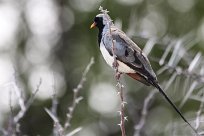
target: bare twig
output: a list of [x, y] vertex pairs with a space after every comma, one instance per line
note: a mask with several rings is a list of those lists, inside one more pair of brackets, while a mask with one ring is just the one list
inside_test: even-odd
[[83, 98], [84, 97], [78, 96], [79, 94], [80, 89], [82, 89], [83, 85], [86, 80], [86, 76], [89, 71], [91, 67], [94, 63], [94, 58], [92, 57], [84, 72], [83, 73], [82, 77], [79, 83], [76, 88], [73, 89], [73, 93], [74, 93], [72, 105], [68, 108], [67, 118], [65, 123], [64, 126], [61, 125], [57, 116], [57, 107], [58, 101], [56, 95], [55, 83], [55, 79], [54, 78], [53, 90], [52, 105], [51, 112], [49, 109], [45, 108], [45, 110], [52, 119], [54, 122], [54, 128], [53, 134], [57, 136], [71, 136], [75, 134], [81, 130], [82, 128], [80, 127], [76, 129], [65, 135], [65, 131], [70, 127], [70, 122], [72, 118], [74, 110], [75, 110], [76, 106]]
[[14, 115], [12, 103], [12, 91], [10, 91], [9, 94], [9, 100], [10, 114], [9, 118], [8, 127], [6, 131], [5, 136], [14, 135], [16, 131], [15, 126], [14, 119]]
[[119, 125], [121, 130], [122, 136], [126, 136], [125, 127], [125, 120], [127, 120], [127, 117], [125, 117], [125, 104], [126, 102], [124, 101], [123, 92], [123, 87], [125, 87], [121, 84], [120, 80], [120, 76], [121, 74], [118, 70], [118, 63], [116, 59], [115, 50], [115, 42], [117, 41], [113, 40], [112, 35], [111, 27], [112, 21], [109, 17], [107, 13], [110, 12], [106, 9], [105, 11], [100, 5], [99, 11], [100, 9], [101, 13], [103, 13], [108, 21], [108, 23], [109, 35], [112, 42], [112, 52], [114, 60], [112, 66], [114, 68], [115, 72], [115, 78], [117, 82], [118, 91], [118, 95], [120, 96], [121, 105], [120, 106], [120, 112], [119, 110], [120, 116], [120, 121]]
[[72, 118], [73, 114], [74, 111], [76, 106], [83, 98], [82, 96], [77, 96], [80, 94], [78, 94], [80, 90], [81, 88], [82, 90], [83, 85], [86, 80], [86, 76], [89, 71], [91, 67], [94, 63], [94, 58], [92, 57], [84, 72], [83, 73], [82, 77], [79, 83], [76, 88], [73, 89], [73, 94], [74, 92], [72, 104], [68, 109], [67, 117], [66, 121], [64, 125], [64, 130], [65, 130], [70, 126], [70, 122]]
[[120, 118], [121, 120], [119, 125], [121, 129], [122, 135], [122, 136], [126, 136], [125, 125], [125, 120], [127, 120], [127, 117], [125, 117], [125, 106], [126, 102], [124, 101], [123, 94], [123, 89], [124, 87], [121, 83], [119, 78], [121, 77], [117, 76], [116, 77], [117, 83], [118, 89], [119, 87], [118, 93], [120, 97], [121, 102], [120, 107], [120, 113], [119, 111], [120, 115]]
[[2, 128], [0, 128], [0, 134], [4, 136], [7, 136], [8, 134], [6, 130]]
[[56, 91], [56, 87], [55, 84], [56, 86], [55, 82], [55, 78], [53, 74], [53, 89], [52, 102], [52, 106], [51, 110], [54, 115], [56, 115], [58, 102], [57, 97]]
[[155, 91], [151, 91], [147, 97], [146, 97], [144, 101], [144, 105], [142, 111], [142, 117], [140, 119], [139, 123], [136, 125], [135, 125], [134, 129], [136, 130], [134, 134], [134, 136], [140, 136], [141, 131], [145, 124], [146, 120], [146, 118], [148, 111], [149, 104], [151, 100], [152, 100], [154, 96], [157, 92], [158, 91], [153, 90]]
[[174, 66], [174, 67], [166, 65], [165, 65], [161, 68], [163, 69], [159, 69], [162, 71], [158, 71], [159, 73], [160, 74], [167, 70], [171, 72], [172, 73], [176, 73], [178, 77], [179, 76], [182, 76], [189, 77], [194, 80], [195, 80], [200, 83], [204, 83], [204, 75], [200, 73], [194, 72], [193, 71], [189, 72], [188, 69], [185, 69], [179, 66]]
[[[53, 115], [54, 116], [55, 116], [58, 121], [57, 116], [57, 111], [58, 101], [56, 91], [56, 86], [55, 88], [56, 83], [55, 82], [55, 77], [53, 73], [53, 88], [52, 103], [51, 112]], [[62, 128], [60, 124], [59, 123], [58, 125], [59, 121], [55, 123], [54, 124], [53, 134], [54, 136], [61, 135], [62, 135], [61, 128]]]
[[[201, 101], [199, 109], [197, 113], [197, 116], [195, 121], [196, 123], [195, 129], [197, 130], [199, 128], [200, 122], [200, 117], [203, 110], [204, 104], [204, 102]], [[202, 99], [204, 99], [204, 93], [202, 93]]]
[[[9, 119], [8, 126], [7, 130], [3, 129], [1, 129], [4, 136], [12, 136], [10, 135], [14, 136], [18, 135], [20, 133], [20, 129], [19, 129], [20, 127], [19, 120], [24, 116], [26, 112], [29, 108], [32, 103], [33, 103], [34, 99], [34, 98], [36, 94], [39, 90], [41, 83], [42, 82], [40, 78], [40, 81], [38, 85], [37, 84], [37, 89], [33, 92], [27, 102], [28, 103], [24, 103], [24, 100], [21, 94], [20, 89], [17, 88], [16, 85], [13, 84], [15, 88], [14, 89], [15, 92], [18, 98], [18, 100], [20, 108], [19, 112], [15, 115], [14, 115], [12, 103], [12, 91], [10, 91], [9, 100], [10, 111], [11, 113]], [[17, 85], [16, 80], [16, 78], [15, 81], [15, 82]]]
[[79, 127], [75, 129], [66, 135], [67, 136], [72, 136], [76, 134], [77, 133], [82, 130], [82, 127]]
[[156, 42], [156, 39], [155, 38], [151, 38], [153, 39], [148, 40], [144, 48], [143, 49], [144, 55], [145, 53], [148, 57], [149, 54], [153, 48]]
[[22, 91], [18, 85], [17, 80], [17, 73], [15, 69], [14, 78], [15, 83], [14, 88], [15, 94], [16, 94], [18, 98], [18, 102], [21, 109], [21, 111], [25, 111], [26, 108], [24, 99], [22, 95]]
[[39, 84], [37, 86], [36, 90], [33, 92], [25, 105], [25, 108], [21, 108], [21, 109], [18, 113], [14, 118], [14, 122], [16, 123], [20, 121], [19, 120], [23, 117], [25, 113], [29, 108], [33, 102], [36, 95], [39, 90], [42, 83], [42, 79], [40, 79]]
[[55, 127], [57, 131], [59, 136], [64, 136], [63, 133], [64, 129], [63, 131], [63, 128], [60, 123], [58, 119], [49, 109], [45, 108], [45, 110], [52, 119], [54, 122], [54, 129]]

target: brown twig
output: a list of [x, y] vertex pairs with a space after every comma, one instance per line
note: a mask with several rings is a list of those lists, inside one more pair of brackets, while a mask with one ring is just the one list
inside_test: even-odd
[[112, 42], [112, 52], [114, 61], [112, 65], [113, 69], [114, 67], [115, 73], [115, 78], [117, 82], [118, 91], [118, 95], [120, 96], [121, 105], [120, 106], [120, 120], [121, 120], [119, 125], [121, 130], [122, 136], [126, 136], [125, 125], [125, 120], [127, 120], [127, 117], [125, 117], [125, 104], [126, 102], [124, 101], [123, 92], [123, 87], [125, 87], [121, 84], [120, 79], [120, 75], [123, 74], [119, 72], [118, 69], [118, 63], [116, 59], [115, 50], [115, 42], [116, 42], [112, 37], [112, 33], [111, 28], [112, 20], [109, 19], [108, 14], [107, 16], [108, 11], [107, 9], [105, 10], [100, 6], [99, 10], [104, 14], [107, 20], [109, 20], [108, 25], [107, 23], [109, 30], [109, 35]]
[[120, 109], [120, 117], [121, 121], [119, 125], [121, 129], [122, 135], [122, 136], [126, 136], [125, 125], [125, 120], [127, 120], [127, 117], [125, 117], [125, 113], [124, 109], [125, 111], [125, 106], [126, 102], [124, 101], [123, 94], [123, 86], [120, 82], [119, 79], [115, 78], [118, 80], [117, 83], [118, 81], [117, 85], [118, 83], [119, 93], [118, 91], [120, 98], [121, 102]]
[[126, 102], [124, 101], [123, 92], [123, 87], [125, 87], [121, 84], [120, 80], [120, 76], [121, 74], [122, 73], [118, 72], [118, 65], [114, 52], [115, 46], [114, 48], [115, 43], [114, 45], [115, 42], [113, 40], [112, 49], [112, 50], [114, 58], [113, 67], [115, 70], [115, 78], [117, 82], [117, 85], [116, 85], [118, 88], [118, 94], [120, 97], [120, 103], [121, 101], [120, 108], [120, 113], [119, 111], [120, 115], [120, 120], [121, 120], [119, 125], [121, 130], [122, 136], [126, 136], [125, 125], [125, 120], [128, 118], [126, 117], [125, 116], [125, 110], [124, 112], [125, 108], [125, 104]]

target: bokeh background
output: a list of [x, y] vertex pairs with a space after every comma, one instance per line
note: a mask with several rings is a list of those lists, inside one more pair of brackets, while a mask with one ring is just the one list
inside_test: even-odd
[[[73, 95], [73, 90], [80, 81], [83, 72], [89, 62], [91, 57], [94, 57], [96, 63], [91, 68], [87, 76], [87, 80], [79, 93], [84, 98], [77, 106], [68, 132], [78, 127], [82, 127], [82, 130], [75, 135], [78, 136], [116, 136], [121, 135], [119, 126], [120, 118], [118, 112], [120, 103], [116, 90], [113, 70], [107, 66], [100, 54], [97, 39], [98, 29], [90, 30], [89, 28], [95, 16], [99, 13], [98, 9], [100, 5], [107, 9], [115, 24], [130, 36], [148, 55], [152, 64], [153, 69], [158, 72], [158, 79], [168, 95], [180, 108], [185, 117], [195, 126], [197, 113], [202, 102], [203, 80], [204, 26], [204, 0], [0, 0], [0, 96], [0, 128], [7, 130], [8, 126], [10, 112], [10, 105], [14, 106], [14, 114], [18, 113], [19, 109], [19, 94], [15, 92], [20, 92], [26, 102], [31, 95], [36, 89], [41, 78], [42, 83], [33, 103], [26, 113], [20, 121], [20, 135], [36, 136], [37, 135], [45, 136], [52, 135], [53, 129], [53, 122], [49, 115], [44, 110], [45, 107], [50, 108], [52, 103], [53, 88], [55, 88], [58, 100], [57, 115], [62, 125], [65, 121], [66, 115], [68, 108], [71, 104]], [[141, 136], [187, 135], [191, 135], [191, 130], [181, 119], [163, 98], [160, 94], [155, 94], [148, 104], [147, 110], [147, 114], [144, 118], [144, 125], [139, 131]], [[137, 135], [136, 125], [141, 121], [144, 102], [150, 92], [153, 91], [153, 87], [147, 87], [139, 83], [124, 75], [122, 81], [125, 87], [125, 100], [127, 102], [125, 114], [129, 117], [126, 123], [127, 136]], [[198, 126], [203, 126], [201, 117]], [[200, 127], [199, 131], [204, 130]]]

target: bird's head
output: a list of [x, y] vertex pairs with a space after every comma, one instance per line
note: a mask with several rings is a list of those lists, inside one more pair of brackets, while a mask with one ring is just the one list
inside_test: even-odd
[[110, 19], [109, 15], [105, 14], [100, 14], [96, 15], [96, 17], [94, 19], [94, 20], [93, 24], [89, 27], [92, 28], [96, 27], [100, 30], [102, 30], [106, 24], [107, 26], [108, 23], [112, 23], [111, 19]]

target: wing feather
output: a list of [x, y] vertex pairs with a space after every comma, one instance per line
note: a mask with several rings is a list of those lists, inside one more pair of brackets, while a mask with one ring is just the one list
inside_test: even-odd
[[[117, 59], [121, 61], [133, 69], [138, 73], [146, 78], [152, 78], [153, 80], [157, 80], [156, 75], [153, 70], [147, 57], [137, 45], [123, 32], [115, 27], [113, 27], [112, 30], [112, 37], [114, 41], [115, 39], [115, 54], [117, 57]], [[108, 46], [110, 47], [107, 47], [110, 54], [112, 54], [112, 47]], [[110, 44], [112, 44], [111, 43], [107, 43]], [[105, 40], [107, 41], [109, 40]], [[109, 41], [110, 42], [110, 39]]]

